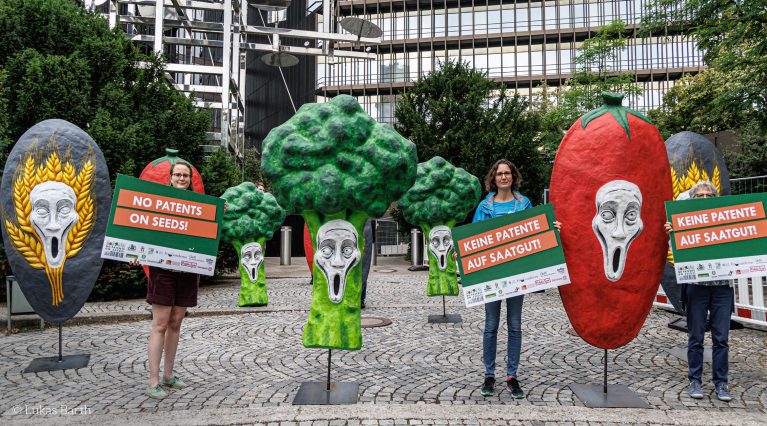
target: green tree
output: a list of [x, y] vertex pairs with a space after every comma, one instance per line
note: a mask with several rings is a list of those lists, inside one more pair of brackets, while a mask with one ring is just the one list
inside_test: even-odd
[[202, 169], [201, 174], [205, 187], [206, 194], [219, 197], [229, 188], [235, 186], [241, 182], [241, 173], [233, 156], [223, 149], [219, 149], [210, 156], [208, 161]]
[[[112, 177], [118, 172], [136, 175], [150, 160], [163, 156], [166, 145], [180, 150], [180, 155], [197, 165], [202, 159], [201, 144], [210, 125], [210, 114], [195, 108], [192, 101], [174, 89], [165, 77], [161, 58], [143, 56], [121, 29], [110, 29], [105, 18], [87, 11], [72, 0], [0, 0], [0, 123], [0, 159], [3, 163], [13, 144], [26, 129], [43, 120], [51, 118], [65, 119], [82, 128], [92, 136], [103, 152]], [[103, 300], [118, 297], [130, 297], [145, 291], [145, 279], [140, 271], [125, 264], [107, 261], [92, 294], [92, 299]]]
[[27, 129], [38, 122], [50, 118], [62, 118], [79, 126], [91, 135], [103, 151], [113, 178], [118, 171], [134, 175], [148, 162], [163, 155], [165, 146], [170, 145], [180, 150], [180, 155], [196, 164], [203, 159], [198, 145], [205, 142], [205, 134], [210, 124], [210, 114], [195, 108], [190, 100], [173, 88], [164, 76], [163, 63], [160, 59], [142, 55], [120, 29], [111, 30], [106, 20], [68, 0], [0, 0], [0, 89], [0, 146], [5, 143], [7, 152], [8, 141], [14, 141]]
[[551, 88], [544, 84], [536, 106], [542, 115], [542, 129], [540, 140], [547, 163], [552, 163], [560, 143], [565, 133], [578, 118], [587, 112], [602, 106], [601, 93], [606, 91], [629, 95], [641, 93], [641, 89], [635, 82], [635, 74], [616, 70], [611, 65], [618, 57], [620, 51], [626, 47], [630, 38], [625, 35], [626, 25], [622, 20], [615, 20], [600, 29], [594, 36], [584, 41], [578, 49], [575, 59], [575, 71], [572, 77], [565, 82], [563, 86]]
[[245, 150], [244, 155], [244, 162], [245, 166], [244, 175], [244, 181], [249, 181], [255, 183], [261, 183], [264, 185], [266, 193], [271, 191], [271, 183], [268, 178], [264, 173], [261, 167], [261, 155], [256, 148], [250, 148]]
[[415, 143], [418, 150], [419, 161], [425, 161], [438, 155], [452, 164], [482, 178], [493, 163], [500, 158], [507, 158], [519, 167], [523, 173], [522, 191], [532, 199], [540, 200], [547, 180], [545, 166], [537, 147], [536, 135], [540, 132], [540, 118], [536, 113], [529, 111], [529, 102], [517, 95], [509, 96], [504, 85], [488, 79], [487, 74], [469, 67], [466, 63], [447, 61], [438, 69], [421, 78], [397, 100], [395, 112], [396, 128], [401, 134]]

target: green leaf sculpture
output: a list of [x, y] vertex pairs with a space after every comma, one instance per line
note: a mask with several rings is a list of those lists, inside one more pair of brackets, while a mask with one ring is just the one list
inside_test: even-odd
[[361, 267], [360, 261], [363, 248], [363, 227], [368, 217], [380, 217], [415, 181], [417, 157], [415, 145], [388, 126], [380, 124], [367, 115], [352, 96], [339, 95], [326, 104], [304, 104], [292, 118], [269, 133], [263, 143], [262, 166], [264, 172], [271, 181], [278, 201], [290, 211], [303, 214], [316, 248], [312, 300], [309, 316], [303, 335], [303, 346], [310, 347], [356, 350], [362, 347], [360, 320]]
[[286, 214], [284, 209], [279, 205], [272, 194], [261, 192], [252, 182], [244, 182], [239, 185], [227, 189], [221, 197], [227, 204], [227, 208], [224, 214], [221, 239], [233, 245], [236, 251], [240, 262], [239, 268], [241, 280], [241, 285], [238, 298], [239, 307], [252, 306], [263, 306], [268, 304], [268, 295], [266, 289], [266, 280], [264, 270], [263, 254], [265, 250], [265, 241], [271, 238], [275, 230], [283, 223]]
[[478, 179], [461, 168], [457, 168], [441, 157], [436, 156], [425, 162], [418, 164], [416, 182], [399, 201], [404, 217], [409, 223], [421, 227], [428, 241], [429, 277], [427, 287], [427, 296], [456, 296], [459, 292], [456, 276], [456, 262], [452, 255], [453, 247], [451, 229], [456, 223], [464, 220], [466, 216], [478, 203], [481, 195], [481, 187]]

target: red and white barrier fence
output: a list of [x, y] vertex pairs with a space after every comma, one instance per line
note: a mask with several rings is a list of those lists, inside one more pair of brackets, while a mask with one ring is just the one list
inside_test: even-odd
[[[739, 322], [754, 325], [767, 326], [767, 308], [765, 305], [765, 290], [767, 287], [767, 276], [760, 276], [749, 278], [739, 278], [734, 280], [735, 294], [735, 312], [732, 316], [732, 319]], [[661, 286], [660, 285], [655, 299], [654, 306], [674, 310]]]

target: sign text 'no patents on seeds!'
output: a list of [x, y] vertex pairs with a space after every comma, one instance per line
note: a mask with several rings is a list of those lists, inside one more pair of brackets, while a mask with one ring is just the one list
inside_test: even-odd
[[142, 264], [172, 270], [212, 275], [214, 271], [223, 213], [223, 200], [191, 191], [183, 190], [122, 175], [118, 175], [106, 236], [102, 250], [102, 257], [127, 262], [137, 260]]

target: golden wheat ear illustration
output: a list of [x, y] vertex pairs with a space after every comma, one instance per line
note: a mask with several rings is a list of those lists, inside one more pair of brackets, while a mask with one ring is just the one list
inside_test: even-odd
[[[721, 195], [721, 176], [717, 157], [714, 158], [714, 165], [710, 178], [706, 171], [704, 165], [702, 158], [698, 158], [697, 163], [692, 146], [687, 156], [687, 161], [689, 165], [687, 169], [682, 175], [678, 177], [672, 163], [671, 170], [671, 174], [674, 200], [682, 193], [691, 189], [696, 184], [702, 181], [710, 181], [716, 187], [718, 195]], [[675, 263], [670, 249], [667, 254], [667, 261], [672, 264]], [[676, 156], [674, 156], [673, 162], [676, 162]]]
[[4, 210], [3, 218], [10, 239], [14, 247], [33, 269], [44, 269], [51, 288], [53, 306], [58, 306], [64, 298], [62, 283], [63, 268], [66, 260], [78, 254], [94, 225], [96, 215], [93, 195], [95, 168], [95, 155], [90, 147], [81, 160], [79, 173], [68, 147], [62, 163], [55, 135], [51, 135], [46, 147], [38, 149], [34, 143], [23, 155], [13, 178], [13, 204], [15, 218], [9, 218]]

